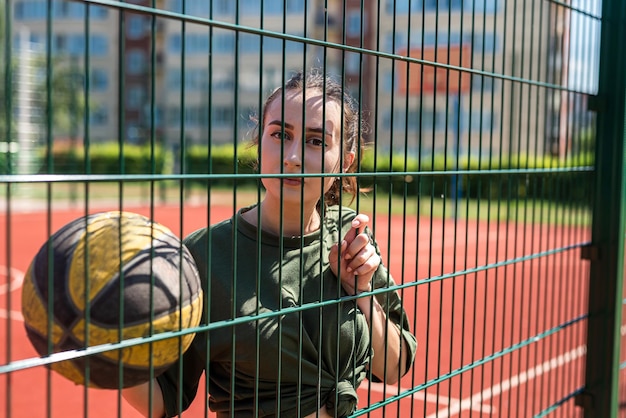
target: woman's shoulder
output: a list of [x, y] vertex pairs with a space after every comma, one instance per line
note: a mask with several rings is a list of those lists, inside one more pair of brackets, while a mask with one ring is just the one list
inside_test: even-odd
[[204, 227], [196, 230], [187, 235], [184, 240], [184, 244], [188, 247], [193, 247], [202, 244], [206, 244], [210, 236], [211, 241], [217, 238], [222, 239], [231, 235], [232, 227], [232, 219], [229, 218], [212, 225], [208, 227]]

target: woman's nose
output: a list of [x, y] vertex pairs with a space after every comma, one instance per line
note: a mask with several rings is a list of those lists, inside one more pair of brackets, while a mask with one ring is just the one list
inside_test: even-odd
[[284, 163], [285, 167], [291, 166], [300, 167], [302, 159], [301, 156], [302, 151], [301, 146], [301, 142], [297, 140], [293, 140], [285, 143], [283, 153], [284, 151]]

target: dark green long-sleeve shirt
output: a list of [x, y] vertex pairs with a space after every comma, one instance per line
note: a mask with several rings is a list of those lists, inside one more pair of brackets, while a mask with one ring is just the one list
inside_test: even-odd
[[[201, 324], [213, 324], [248, 316], [261, 315], [260, 319], [251, 319], [233, 326], [222, 322], [219, 327], [197, 334], [182, 360], [183, 383], [179, 385], [180, 362], [175, 364], [157, 379], [163, 393], [167, 416], [175, 416], [179, 411], [187, 408], [196, 395], [199, 379], [207, 366], [209, 405], [219, 416], [252, 417], [272, 417], [276, 416], [289, 417], [311, 414], [325, 404], [332, 415], [336, 409], [338, 417], [348, 415], [355, 409], [357, 400], [355, 389], [365, 377], [372, 352], [367, 321], [353, 300], [338, 303], [330, 302], [320, 306], [319, 301], [332, 301], [346, 295], [329, 266], [328, 257], [330, 247], [341, 239], [350, 228], [355, 212], [347, 208], [332, 207], [327, 209], [321, 230], [301, 237], [280, 237], [261, 231], [259, 246], [257, 228], [244, 220], [240, 212], [231, 219], [192, 233], [185, 241], [197, 264], [205, 294], [205, 310]], [[396, 291], [376, 295], [382, 306], [389, 309], [388, 319], [399, 327], [410, 351], [406, 356], [411, 366], [417, 346]], [[381, 265], [374, 276], [374, 289], [394, 285], [385, 267]], [[277, 314], [280, 309], [297, 308], [291, 312]], [[306, 304], [313, 304], [301, 310], [296, 309]]]

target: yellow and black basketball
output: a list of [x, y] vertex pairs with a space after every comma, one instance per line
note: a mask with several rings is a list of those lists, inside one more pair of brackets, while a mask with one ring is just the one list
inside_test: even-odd
[[51, 368], [76, 383], [99, 388], [131, 387], [149, 380], [151, 367], [155, 377], [173, 364], [189, 346], [194, 336], [190, 334], [136, 344], [131, 341], [121, 349], [114, 349], [87, 356], [82, 349], [194, 327], [200, 323], [202, 307], [202, 292], [197, 268], [188, 250], [169, 229], [141, 215], [128, 212], [103, 212], [76, 219], [57, 231], [42, 247], [33, 260], [25, 277], [22, 293], [22, 309], [27, 335], [38, 353], [43, 356], [56, 352], [78, 350], [68, 360], [52, 363]]

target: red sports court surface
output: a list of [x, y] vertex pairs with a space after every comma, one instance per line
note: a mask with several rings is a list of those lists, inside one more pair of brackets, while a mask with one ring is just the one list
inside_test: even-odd
[[[366, 380], [359, 389], [361, 408], [399, 394], [404, 395], [401, 400], [371, 413], [374, 417], [529, 417], [555, 404], [583, 385], [585, 353], [585, 320], [569, 322], [585, 313], [588, 278], [587, 262], [581, 260], [579, 245], [590, 240], [587, 228], [516, 222], [439, 220], [428, 217], [376, 215], [371, 223], [385, 261], [397, 283], [422, 282], [417, 286], [408, 286], [402, 291], [404, 303], [419, 343], [414, 369], [397, 385], [368, 384]], [[23, 274], [35, 253], [51, 232], [85, 213], [84, 209], [53, 209], [50, 219], [45, 211], [27, 212], [0, 213], [0, 364], [37, 356], [24, 332], [20, 309], [20, 288]], [[0, 375], [0, 417], [139, 417], [114, 390], [86, 390], [40, 366]], [[209, 212], [206, 206], [160, 206], [154, 208], [154, 218], [180, 236], [232, 215], [232, 207], [213, 206]], [[563, 402], [552, 416], [582, 416], [572, 398]], [[201, 392], [185, 417], [204, 417], [206, 397]], [[125, 207], [122, 209], [150, 215], [149, 207]], [[89, 212], [120, 209], [113, 207], [93, 209]], [[476, 366], [462, 373], [456, 372], [460, 367]], [[505, 262], [494, 268], [483, 267]], [[468, 273], [454, 276], [460, 270]], [[421, 389], [407, 395], [415, 387]]]

